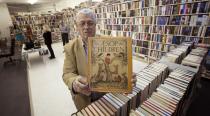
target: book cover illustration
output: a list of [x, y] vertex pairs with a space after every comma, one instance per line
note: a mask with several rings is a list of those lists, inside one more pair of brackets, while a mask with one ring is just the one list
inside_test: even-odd
[[131, 86], [132, 70], [132, 55], [131, 38], [119, 37], [112, 37], [111, 39], [106, 37], [102, 38], [103, 37], [92, 37], [94, 38], [89, 38], [88, 43], [88, 80], [91, 91], [106, 92], [131, 92], [132, 88]]

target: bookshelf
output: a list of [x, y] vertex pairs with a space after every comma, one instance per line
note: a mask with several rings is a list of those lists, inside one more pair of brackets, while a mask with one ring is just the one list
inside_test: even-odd
[[123, 0], [117, 1], [105, 1], [95, 8], [95, 11], [97, 19], [97, 34], [101, 35], [120, 36], [130, 36], [133, 40], [133, 54], [144, 59], [150, 63], [162, 58], [160, 57], [171, 49], [175, 48], [177, 44], [179, 44], [183, 41], [193, 41], [196, 43], [202, 42], [204, 43], [208, 43], [210, 39], [210, 1], [206, 0], [154, 0]]
[[30, 26], [32, 30], [33, 40], [37, 40], [43, 41], [42, 33], [43, 31], [42, 26], [45, 24], [49, 25], [49, 26], [51, 29], [53, 42], [55, 42], [61, 40], [60, 25], [62, 21], [67, 25], [69, 26], [70, 30], [70, 37], [71, 39], [74, 38], [74, 34], [75, 30], [73, 24], [74, 26], [74, 19], [73, 19], [75, 15], [74, 9], [70, 8], [66, 9], [64, 9], [60, 12], [45, 14], [36, 13], [24, 12], [18, 13], [14, 15], [11, 15], [12, 20], [13, 24], [16, 24], [24, 31], [28, 25]]

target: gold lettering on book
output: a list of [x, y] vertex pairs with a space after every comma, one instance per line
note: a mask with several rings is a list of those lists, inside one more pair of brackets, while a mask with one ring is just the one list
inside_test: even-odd
[[126, 48], [124, 47], [125, 43], [125, 42], [120, 41], [122, 42], [114, 41], [103, 41], [102, 43], [98, 44], [95, 46], [94, 47], [94, 51], [95, 53], [108, 52], [116, 53], [117, 52], [125, 52]]

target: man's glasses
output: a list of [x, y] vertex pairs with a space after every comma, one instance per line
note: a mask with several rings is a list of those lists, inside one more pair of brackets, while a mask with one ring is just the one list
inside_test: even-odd
[[92, 21], [85, 22], [81, 21], [83, 22], [78, 22], [78, 25], [82, 27], [84, 27], [86, 25], [89, 27], [91, 27], [95, 25], [96, 24]]

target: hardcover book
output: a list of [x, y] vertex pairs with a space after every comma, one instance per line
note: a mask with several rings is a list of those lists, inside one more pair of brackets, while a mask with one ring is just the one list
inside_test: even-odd
[[88, 39], [88, 80], [91, 91], [104, 92], [118, 92], [122, 93], [126, 92], [130, 93], [132, 89], [131, 85], [132, 71], [132, 55], [131, 38], [121, 37], [114, 37], [110, 38], [106, 37], [93, 37]]

